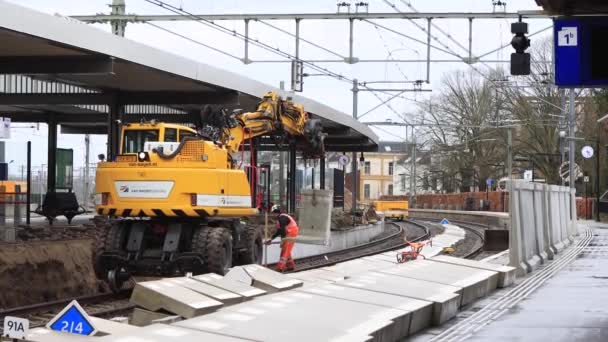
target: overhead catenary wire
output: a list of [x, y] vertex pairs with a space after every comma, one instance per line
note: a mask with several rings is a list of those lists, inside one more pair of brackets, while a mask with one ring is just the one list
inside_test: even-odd
[[155, 28], [176, 36], [186, 40], [190, 42], [204, 47], [224, 55], [233, 58], [237, 60], [241, 61], [243, 60], [239, 57], [222, 50], [209, 45], [189, 37], [174, 31], [166, 28], [159, 25], [154, 24], [148, 21], [147, 24]]
[[[202, 17], [191, 13], [181, 8], [176, 7], [162, 0], [143, 0], [145, 1], [179, 15], [191, 18], [193, 21], [201, 24], [242, 40], [247, 41], [253, 45], [293, 61], [298, 61], [314, 70], [343, 82], [352, 83], [353, 79], [342, 75], [325, 68], [319, 66], [309, 61], [303, 60], [286, 52], [262, 42], [257, 39], [253, 40], [246, 36], [240, 33], [208, 20]], [[377, 95], [377, 93], [390, 94], [390, 92], [380, 91], [371, 91], [373, 95], [381, 101], [385, 101]], [[371, 89], [370, 87], [366, 86], [364, 82], [358, 82], [359, 86], [366, 89]], [[411, 99], [400, 95], [399, 98], [411, 101], [418, 102]], [[187, 39], [192, 41], [192, 38]]]
[[[301, 37], [298, 37], [299, 40], [317, 48], [340, 58], [344, 60], [345, 56], [338, 53], [334, 51], [319, 44], [317, 44], [311, 41]], [[296, 35], [279, 27], [262, 20], [260, 20], [256, 21], [274, 29], [285, 34], [295, 38], [297, 36]]]

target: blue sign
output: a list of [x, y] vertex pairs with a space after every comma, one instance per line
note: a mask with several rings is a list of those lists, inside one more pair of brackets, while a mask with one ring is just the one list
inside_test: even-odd
[[490, 178], [486, 179], [486, 185], [488, 186], [492, 186], [494, 184], [494, 180]]
[[555, 82], [557, 86], [574, 88], [597, 87], [603, 87], [608, 86], [608, 67], [605, 62], [608, 57], [608, 53], [605, 47], [605, 38], [608, 33], [608, 17], [581, 17], [575, 18], [569, 17], [555, 19], [554, 32], [555, 62]]
[[443, 225], [450, 224], [450, 222], [445, 218], [439, 223]]
[[67, 306], [46, 325], [47, 328], [56, 331], [66, 333], [90, 336], [95, 334], [97, 331], [93, 325], [89, 317], [79, 304], [74, 300]]

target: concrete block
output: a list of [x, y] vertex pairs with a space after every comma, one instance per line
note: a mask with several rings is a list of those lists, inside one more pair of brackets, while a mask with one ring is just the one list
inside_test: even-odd
[[118, 335], [111, 335], [95, 339], [95, 341], [104, 342], [162, 342], [179, 340], [181, 342], [196, 342], [203, 341], [226, 342], [237, 342], [242, 340], [238, 338], [223, 335], [219, 335], [207, 332], [181, 328], [174, 325], [158, 324], [154, 324], [134, 333]]
[[305, 288], [296, 290], [321, 296], [325, 296], [369, 304], [382, 306], [387, 308], [391, 308], [404, 311], [404, 315], [395, 320], [395, 325], [391, 340], [395, 341], [407, 336], [409, 336], [428, 327], [431, 321], [433, 308], [433, 303], [406, 297], [356, 288], [352, 288], [331, 284]]
[[307, 189], [309, 190], [301, 190], [302, 203], [302, 207], [299, 212], [298, 224], [299, 228], [299, 233], [298, 242], [302, 243], [327, 245], [330, 239], [331, 217], [333, 206], [333, 190]]
[[262, 290], [240, 282], [229, 279], [214, 273], [210, 273], [208, 274], [200, 275], [192, 277], [192, 279], [232, 292], [238, 294], [245, 299], [250, 299], [255, 297], [266, 293], [266, 291]]
[[361, 258], [344, 262], [332, 266], [321, 268], [342, 275], [347, 279], [354, 276], [366, 273], [370, 271], [386, 268], [389, 268], [395, 266], [383, 261], [373, 260], [369, 259], [365, 260]]
[[344, 280], [344, 275], [337, 273], [324, 269], [315, 269], [311, 270], [287, 274], [292, 278], [299, 279], [303, 281], [312, 281], [316, 280], [321, 281], [336, 282]]
[[403, 315], [404, 311], [364, 303], [296, 291], [288, 291], [259, 297], [251, 301], [224, 308], [208, 315], [184, 321], [174, 324], [181, 327], [220, 334], [225, 334], [251, 340], [272, 342], [277, 341], [303, 342], [316, 341], [368, 341], [372, 335], [374, 341], [390, 341], [390, 333], [395, 329], [393, 320]]
[[131, 316], [131, 324], [134, 326], [142, 327], [150, 325], [157, 321], [162, 320], [169, 318], [175, 317], [177, 316], [167, 314], [160, 312], [151, 311], [140, 308], [135, 308]]
[[259, 265], [251, 264], [253, 265], [238, 266], [233, 268], [226, 274], [225, 278], [234, 280], [263, 290], [269, 292], [275, 292], [287, 290], [302, 286], [304, 284], [301, 280], [289, 278], [287, 276]]
[[461, 305], [466, 305], [471, 303], [480, 298], [484, 297], [490, 292], [497, 288], [498, 276], [497, 272], [471, 268], [450, 264], [439, 263], [423, 260], [416, 260], [388, 269], [378, 271], [384, 273], [412, 279], [418, 279], [457, 287], [462, 289]]
[[465, 259], [448, 256], [440, 255], [427, 260], [437, 262], [441, 262], [449, 264], [457, 265], [497, 272], [498, 276], [497, 287], [502, 288], [507, 287], [513, 284], [515, 280], [516, 276], [516, 269], [513, 267], [500, 265]]
[[98, 335], [120, 334], [125, 333], [136, 331], [140, 329], [139, 327], [123, 323], [110, 320], [103, 319], [95, 317], [90, 317], [91, 323], [95, 326], [98, 331]]
[[177, 278], [170, 278], [163, 280], [163, 281], [172, 283], [199, 293], [223, 303], [226, 305], [229, 305], [243, 301], [243, 297], [238, 294], [231, 292], [225, 290], [196, 280], [185, 277], [181, 277]]
[[452, 318], [456, 315], [460, 306], [461, 298], [462, 288], [433, 282], [416, 279], [412, 279], [406, 280], [402, 277], [379, 272], [370, 272], [364, 275], [351, 278], [336, 284], [340, 286], [352, 287], [366, 290], [384, 293], [426, 301], [433, 302], [433, 314], [431, 322], [435, 325], [440, 325]]
[[154, 281], [139, 283], [135, 285], [130, 301], [135, 304], [151, 311], [157, 311], [163, 309], [169, 312], [188, 318], [204, 314], [215, 310], [223, 305], [223, 303], [199, 293], [172, 283], [160, 280], [161, 281]]

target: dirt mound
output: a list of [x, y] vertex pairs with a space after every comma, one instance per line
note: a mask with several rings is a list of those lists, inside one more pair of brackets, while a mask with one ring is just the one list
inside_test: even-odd
[[3, 244], [0, 248], [0, 307], [7, 308], [90, 294], [97, 292], [98, 284], [94, 274], [92, 262], [92, 240], [72, 240], [70, 241], [45, 241], [20, 244]]

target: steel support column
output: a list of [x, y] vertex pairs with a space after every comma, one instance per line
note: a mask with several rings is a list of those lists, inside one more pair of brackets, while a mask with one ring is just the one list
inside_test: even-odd
[[285, 152], [280, 150], [279, 155], [279, 202], [282, 208], [284, 208], [286, 204], [286, 192], [285, 165]]
[[112, 161], [119, 154], [120, 134], [120, 128], [119, 124], [122, 120], [124, 110], [124, 106], [120, 103], [120, 98], [117, 94], [109, 106], [108, 125], [107, 157], [107, 160]]
[[[351, 164], [352, 168], [352, 206], [353, 216], [355, 212], [357, 207], [358, 191], [358, 187], [357, 162], [357, 153], [353, 151]], [[353, 116], [357, 121], [358, 117], [358, 94], [359, 90], [358, 85], [358, 80], [353, 78], [353, 86], [352, 90], [353, 94]], [[354, 216], [353, 217], [353, 223], [354, 221]]]
[[47, 175], [47, 193], [52, 193], [56, 191], [56, 164], [57, 142], [57, 122], [54, 113], [48, 113], [48, 140], [47, 144], [48, 148], [47, 153], [48, 166]]
[[320, 166], [320, 189], [323, 190], [325, 189], [325, 179], [326, 175], [325, 156], [324, 156], [320, 158], [319, 168]]
[[290, 151], [289, 152], [289, 178], [288, 182], [289, 190], [289, 213], [295, 213], [296, 209], [296, 146], [295, 142], [292, 142], [289, 147]]
[[568, 153], [569, 157], [569, 187], [575, 189], [576, 185], [575, 164], [576, 143], [575, 138], [576, 121], [575, 108], [575, 104], [576, 98], [575, 89], [570, 89], [569, 98], [569, 149]]

